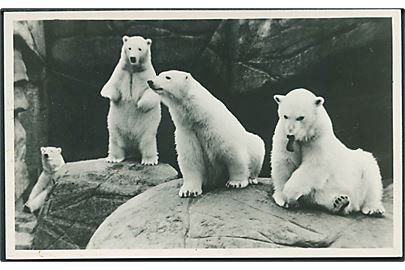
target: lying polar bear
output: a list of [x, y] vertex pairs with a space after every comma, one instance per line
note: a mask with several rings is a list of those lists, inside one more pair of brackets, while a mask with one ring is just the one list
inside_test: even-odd
[[317, 97], [309, 91], [304, 89], [297, 89], [290, 92], [285, 96], [275, 94], [274, 98], [279, 106], [278, 110], [279, 120], [275, 130], [271, 157], [272, 177], [275, 187], [273, 198], [278, 205], [288, 207], [296, 203], [299, 198], [303, 196], [311, 202], [324, 207], [335, 213], [347, 214], [356, 210], [368, 215], [382, 216], [385, 212], [382, 202], [382, 184], [380, 172], [378, 165], [371, 153], [359, 149], [355, 150], [348, 149], [334, 134], [331, 121], [323, 105], [324, 101], [323, 97]]
[[43, 170], [38, 179], [31, 192], [27, 201], [24, 206], [28, 211], [32, 213], [39, 210], [42, 206], [48, 194], [51, 187], [54, 176], [57, 171], [65, 165], [65, 162], [62, 155], [62, 149], [58, 147], [40, 147], [42, 163]]
[[167, 71], [161, 73], [154, 79], [148, 81], [150, 88], [160, 95], [162, 101], [168, 108], [176, 128], [175, 135], [176, 148], [178, 155], [178, 163], [183, 176], [183, 185], [180, 190], [179, 195], [183, 197], [197, 196], [202, 194], [202, 186], [216, 186], [220, 180], [230, 177], [225, 186], [235, 188], [244, 188], [250, 183], [257, 183], [257, 178], [261, 170], [265, 152], [264, 141], [257, 135], [247, 132], [237, 119], [227, 108], [196, 80], [189, 73], [178, 71]]

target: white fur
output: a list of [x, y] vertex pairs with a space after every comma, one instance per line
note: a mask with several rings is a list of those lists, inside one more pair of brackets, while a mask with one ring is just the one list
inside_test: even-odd
[[179, 193], [180, 197], [199, 196], [202, 192], [202, 186], [219, 186], [221, 179], [228, 187], [239, 188], [245, 187], [250, 183], [257, 183], [257, 178], [261, 170], [265, 152], [264, 143], [260, 137], [254, 134], [247, 132], [226, 106], [215, 97], [188, 73], [177, 71], [165, 71], [149, 83], [161, 97], [163, 103], [167, 105], [176, 128], [175, 135], [175, 140], [179, 166], [183, 176], [183, 184]]
[[[120, 162], [138, 152], [142, 155], [141, 163], [147, 165], [154, 165], [158, 163], [158, 157], [156, 136], [161, 117], [160, 97], [147, 86], [147, 80], [156, 76], [154, 69], [151, 62], [151, 40], [136, 36], [132, 37], [124, 36], [120, 59], [111, 77], [101, 91], [102, 96], [110, 99], [110, 109], [108, 115], [109, 145], [109, 153], [107, 159], [108, 162]], [[130, 63], [130, 57], [135, 57], [136, 62]]]
[[41, 147], [41, 153], [43, 170], [33, 188], [25, 205], [31, 212], [33, 212], [40, 209], [45, 201], [47, 195], [51, 186], [51, 183], [55, 173], [65, 164], [65, 162], [61, 154], [61, 148], [51, 147]]
[[[354, 150], [348, 149], [334, 134], [331, 121], [323, 105], [323, 98], [317, 97], [307, 90], [303, 89], [295, 89], [285, 96], [275, 95], [275, 99], [279, 105], [278, 113], [279, 118], [273, 138], [273, 145], [271, 157], [272, 177], [275, 187], [273, 198], [278, 205], [287, 207], [295, 203], [302, 196], [306, 197], [311, 202], [325, 207], [333, 212], [339, 211], [334, 204], [339, 197], [344, 196], [348, 197], [348, 206], [343, 209], [342, 213], [346, 214], [355, 211], [361, 211], [365, 214], [376, 215], [381, 215], [385, 212], [382, 202], [382, 185], [380, 171], [377, 163], [372, 154], [360, 149]], [[294, 135], [296, 140], [294, 144], [294, 152], [286, 151], [287, 135]], [[298, 120], [300, 116], [305, 118]]]

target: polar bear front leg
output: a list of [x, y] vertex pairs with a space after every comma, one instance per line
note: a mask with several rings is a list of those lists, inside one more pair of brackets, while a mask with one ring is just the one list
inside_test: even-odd
[[195, 156], [199, 152], [193, 154], [194, 156], [189, 158], [183, 156], [179, 157], [179, 166], [181, 171], [183, 175], [183, 184], [179, 192], [179, 196], [183, 198], [188, 197], [196, 197], [202, 194], [203, 174], [203, 163], [200, 162], [200, 157]]
[[248, 156], [246, 152], [246, 154], [241, 151], [230, 151], [231, 155], [227, 157], [226, 163], [228, 168], [229, 178], [226, 184], [226, 187], [231, 188], [245, 188], [249, 183], [249, 171]]
[[202, 194], [202, 186], [204, 178], [204, 169], [205, 171], [203, 155], [200, 144], [195, 134], [187, 130], [176, 127], [175, 139], [176, 143], [176, 148], [178, 156], [178, 164], [181, 172], [183, 176], [183, 184], [179, 192], [179, 196], [183, 198], [186, 197], [196, 197]]
[[145, 91], [145, 92], [139, 100], [136, 105], [139, 110], [143, 112], [147, 112], [152, 109], [160, 103], [160, 97], [150, 89], [149, 89]]
[[144, 134], [139, 144], [139, 150], [141, 154], [142, 158], [141, 163], [143, 165], [157, 165], [158, 163], [158, 154], [157, 150], [156, 133], [155, 135], [149, 134]]
[[24, 205], [27, 206], [30, 212], [32, 213], [40, 209], [44, 203], [46, 198], [48, 194], [48, 189], [45, 189], [35, 197], [28, 201], [26, 201], [28, 202]]
[[319, 182], [319, 178], [321, 177], [321, 172], [311, 166], [308, 166], [304, 164], [300, 164], [302, 165], [296, 169], [292, 174], [290, 178], [284, 186], [283, 191], [284, 200], [286, 201], [288, 205], [292, 205], [296, 204], [299, 198], [310, 193], [314, 186], [314, 183]]
[[27, 201], [27, 203], [35, 199], [41, 192], [47, 188], [50, 183], [51, 179], [51, 176], [48, 174], [44, 172], [42, 172], [39, 177], [31, 192]]
[[296, 167], [294, 164], [286, 160], [278, 161], [273, 155], [272, 160], [272, 166], [271, 177], [273, 182], [274, 188], [273, 198], [277, 205], [281, 206], [282, 207], [287, 207], [288, 205], [286, 201], [284, 200], [284, 196], [282, 192], [285, 184], [291, 176]]
[[100, 93], [102, 97], [109, 98], [110, 100], [114, 102], [118, 102], [121, 98], [121, 94], [119, 90], [109, 82], [108, 82], [103, 88]]

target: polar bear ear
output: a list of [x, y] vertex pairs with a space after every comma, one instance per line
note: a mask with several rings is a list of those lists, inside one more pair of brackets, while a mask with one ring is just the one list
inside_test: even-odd
[[146, 42], [149, 47], [152, 43], [152, 40], [150, 39], [146, 39]]
[[62, 149], [58, 147], [56, 150], [60, 153], [62, 152]]
[[125, 35], [125, 36], [122, 37], [122, 39], [124, 43], [128, 41], [129, 37]]
[[45, 147], [41, 147], [40, 150], [42, 154], [45, 150]]
[[323, 105], [324, 103], [324, 98], [322, 97], [316, 97], [315, 102], [315, 104], [317, 107]]
[[282, 100], [285, 96], [281, 95], [274, 95], [273, 98], [278, 104], [280, 104]]

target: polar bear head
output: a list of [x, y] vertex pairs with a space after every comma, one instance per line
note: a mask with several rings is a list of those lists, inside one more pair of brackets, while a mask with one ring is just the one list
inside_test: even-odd
[[165, 103], [177, 103], [185, 100], [186, 97], [190, 97], [191, 93], [193, 87], [190, 87], [190, 84], [195, 81], [189, 73], [175, 70], [161, 72], [158, 76], [151, 80], [148, 80], [149, 87], [162, 97], [162, 101]]
[[140, 66], [144, 63], [150, 61], [151, 55], [151, 49], [152, 39], [145, 39], [140, 36], [123, 36], [122, 41], [123, 41], [122, 52], [122, 57], [124, 57], [127, 63], [132, 66]]
[[316, 135], [320, 120], [319, 116], [324, 114], [325, 111], [323, 107], [324, 99], [316, 96], [311, 92], [305, 89], [301, 88], [290, 91], [287, 95], [274, 95], [274, 99], [278, 104], [278, 110], [279, 120], [283, 128], [289, 142], [286, 150], [292, 151], [291, 146], [293, 141], [303, 142], [307, 141]]
[[60, 168], [61, 166], [65, 164], [64, 160], [61, 153], [62, 153], [62, 149], [58, 147], [41, 147], [40, 149], [41, 153], [43, 169], [46, 171], [53, 172]]

